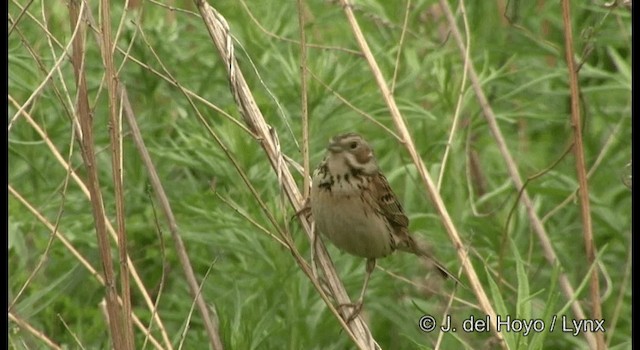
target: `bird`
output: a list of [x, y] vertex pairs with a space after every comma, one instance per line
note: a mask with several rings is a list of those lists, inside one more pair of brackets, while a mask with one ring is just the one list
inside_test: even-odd
[[361, 310], [366, 290], [377, 259], [385, 257], [397, 250], [414, 254], [432, 261], [443, 276], [451, 278], [458, 283], [463, 284], [427, 251], [425, 244], [411, 236], [408, 229], [409, 221], [398, 199], [378, 165], [371, 146], [361, 135], [351, 132], [338, 135], [330, 139], [324, 159], [313, 172], [312, 181], [308, 204], [317, 230], [340, 250], [355, 256], [366, 258], [366, 274], [360, 295], [356, 302], [348, 305], [355, 308], [348, 321], [354, 319]]

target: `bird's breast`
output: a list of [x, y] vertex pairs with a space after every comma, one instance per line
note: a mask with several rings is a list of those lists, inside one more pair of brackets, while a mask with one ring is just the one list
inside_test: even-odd
[[311, 191], [311, 209], [316, 225], [316, 229], [340, 249], [354, 255], [369, 258], [377, 258], [386, 256], [393, 251], [393, 247], [390, 224], [380, 212], [367, 189], [369, 182], [368, 177], [345, 174], [345, 175], [320, 178], [314, 178], [314, 184]]

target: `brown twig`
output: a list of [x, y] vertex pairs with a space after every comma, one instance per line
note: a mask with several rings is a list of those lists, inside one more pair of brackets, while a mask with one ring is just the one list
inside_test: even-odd
[[[578, 81], [578, 73], [574, 59], [573, 38], [571, 22], [570, 4], [568, 0], [562, 0], [562, 6], [563, 22], [564, 26], [565, 56], [568, 71], [571, 101], [571, 123], [573, 131], [575, 147], [573, 147], [576, 160], [576, 168], [579, 186], [579, 197], [583, 230], [583, 237], [585, 246], [587, 262], [589, 266], [595, 264], [596, 249], [593, 240], [588, 184], [584, 154], [580, 105], [580, 95]], [[598, 268], [591, 269], [590, 284], [590, 289], [592, 316], [592, 320], [602, 320], [602, 314], [600, 298], [599, 279]], [[605, 349], [604, 332], [595, 332], [595, 337], [596, 341], [595, 348], [601, 350]]]
[[122, 303], [124, 342], [125, 349], [135, 349], [131, 319], [130, 275], [128, 262], [127, 239], [125, 224], [124, 197], [122, 166], [122, 130], [121, 120], [118, 115], [118, 79], [113, 62], [113, 45], [111, 37], [111, 26], [110, 1], [100, 0], [101, 10], [101, 50], [105, 73], [108, 96], [109, 131], [112, 156], [111, 157], [112, 175], [116, 212], [116, 217], [120, 274], [121, 284], [120, 288]]
[[118, 296], [109, 241], [105, 221], [105, 213], [98, 173], [94, 147], [92, 119], [92, 114], [89, 104], [87, 86], [84, 68], [85, 56], [84, 30], [85, 26], [81, 20], [85, 5], [82, 0], [73, 0], [69, 2], [70, 24], [73, 32], [78, 25], [80, 29], [72, 41], [73, 52], [72, 57], [72, 62], [78, 93], [77, 107], [76, 111], [83, 137], [80, 141], [81, 153], [87, 173], [87, 184], [90, 194], [92, 211], [96, 233], [102, 264], [105, 282], [106, 302], [106, 307], [109, 317], [109, 326], [114, 348], [119, 349], [128, 349], [122, 321], [122, 310], [118, 302]]

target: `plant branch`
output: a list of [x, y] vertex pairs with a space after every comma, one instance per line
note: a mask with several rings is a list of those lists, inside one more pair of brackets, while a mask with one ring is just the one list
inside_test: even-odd
[[78, 0], [71, 0], [69, 4], [70, 21], [71, 29], [80, 28], [78, 34], [73, 37], [72, 44], [73, 49], [72, 61], [78, 94], [77, 106], [76, 110], [83, 136], [80, 141], [81, 153], [87, 173], [87, 184], [90, 194], [92, 211], [105, 282], [106, 306], [113, 345], [117, 349], [127, 349], [123, 326], [122, 310], [119, 304], [110, 246], [105, 223], [105, 213], [99, 179], [95, 154], [93, 135], [92, 114], [89, 104], [87, 86], [84, 68], [85, 58], [84, 25], [81, 20], [85, 5], [84, 1]]
[[111, 26], [110, 1], [100, 0], [101, 10], [101, 33], [102, 37], [101, 44], [102, 57], [104, 66], [108, 96], [109, 134], [110, 135], [112, 176], [116, 211], [117, 236], [118, 240], [117, 244], [119, 256], [122, 306], [123, 335], [125, 349], [131, 349], [135, 348], [131, 318], [130, 274], [128, 262], [127, 239], [125, 224], [124, 192], [123, 185], [124, 180], [122, 174], [122, 130], [121, 120], [118, 116], [117, 106], [118, 92], [118, 79], [113, 62], [113, 44], [111, 36]]
[[[596, 264], [596, 249], [593, 240], [593, 235], [591, 218], [587, 176], [582, 135], [582, 129], [580, 105], [580, 97], [578, 79], [578, 71], [574, 59], [573, 37], [572, 32], [570, 6], [569, 0], [562, 0], [562, 9], [564, 29], [565, 49], [565, 57], [567, 65], [569, 79], [571, 103], [571, 123], [574, 135], [573, 139], [575, 144], [573, 148], [576, 160], [576, 168], [579, 186], [579, 198], [583, 230], [583, 236], [586, 252], [587, 264], [590, 266]], [[591, 318], [594, 320], [602, 320], [602, 314], [600, 296], [598, 268], [591, 269], [590, 284], [590, 290], [592, 313]], [[605, 341], [603, 332], [595, 332], [596, 345], [596, 349], [601, 350], [605, 349]], [[592, 348], [594, 344], [590, 344]]]

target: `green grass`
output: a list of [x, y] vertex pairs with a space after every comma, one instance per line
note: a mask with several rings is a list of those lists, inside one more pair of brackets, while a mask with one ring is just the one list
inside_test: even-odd
[[[123, 14], [122, 3], [111, 4], [113, 33], [124, 15], [124, 24], [117, 45], [143, 66], [117, 52], [114, 57], [121, 83], [126, 86], [139, 126], [168, 197], [205, 300], [217, 310], [223, 344], [228, 349], [301, 349], [351, 348], [355, 347], [288, 250], [217, 196], [222, 197], [269, 232], [277, 232], [218, 144], [213, 140], [180, 90], [157, 74], [165, 65], [178, 83], [242, 122], [228, 84], [226, 71], [200, 17], [147, 3]], [[572, 151], [554, 165], [572, 140], [568, 78], [564, 57], [563, 29], [560, 2], [507, 2], [511, 23], [505, 22], [497, 0], [465, 3], [468, 16], [472, 60], [522, 177], [526, 178], [547, 170], [526, 187], [560, 260], [557, 268], [546, 261], [523, 205], [515, 203], [517, 195], [468, 80], [462, 98], [459, 127], [454, 136], [440, 193], [472, 257], [472, 262], [496, 312], [513, 318], [550, 320], [553, 315], [574, 317], [556, 280], [561, 269], [577, 289], [589, 272], [582, 233], [583, 228], [578, 200], [564, 202], [578, 187], [574, 157]], [[588, 181], [595, 246], [599, 249], [601, 301], [610, 348], [627, 348], [631, 337], [631, 284], [628, 276], [631, 233], [631, 199], [629, 167], [631, 160], [631, 15], [625, 8], [607, 9], [572, 0], [572, 21], [576, 59], [579, 63], [584, 146], [587, 168], [595, 167]], [[389, 85], [397, 67], [394, 96], [424, 162], [435, 180], [439, 173], [463, 77], [463, 61], [435, 1], [412, 1], [403, 46], [399, 47], [406, 2], [357, 1], [356, 16]], [[320, 162], [326, 142], [332, 135], [355, 130], [371, 140], [380, 164], [410, 218], [413, 233], [427, 238], [436, 256], [455, 272], [461, 266], [407, 151], [392, 136], [341, 101], [336, 94], [391, 129], [396, 130], [367, 63], [361, 56], [340, 49], [307, 48], [309, 71], [308, 92], [311, 166]], [[111, 340], [100, 304], [105, 289], [56, 238], [46, 250], [52, 233], [14, 195], [9, 195], [9, 296], [11, 312], [62, 347], [110, 348]], [[254, 22], [240, 2], [211, 2], [229, 23], [240, 67], [264, 116], [277, 133], [284, 153], [301, 163], [300, 46], [281, 38], [299, 40], [296, 2], [246, 2], [261, 26], [280, 37], [269, 36]], [[178, 347], [193, 302], [164, 217], [152, 191], [146, 170], [125, 125], [123, 155], [128, 253], [152, 298], [160, 296], [158, 311], [174, 347]], [[90, 202], [72, 179], [65, 185], [67, 173], [24, 116], [17, 116], [9, 131], [9, 185], [51, 222], [99, 273], [103, 273]], [[384, 270], [435, 289], [435, 293], [376, 269], [366, 296], [365, 315], [374, 338], [385, 349], [432, 349], [439, 333], [421, 333], [417, 322], [424, 313], [442, 319], [453, 286], [422, 265], [415, 256], [396, 254], [378, 262]], [[22, 106], [52, 68], [70, 39], [69, 12], [62, 2], [35, 1], [8, 36], [9, 96]], [[287, 224], [302, 256], [309, 260], [311, 247], [298, 221], [288, 222], [294, 211], [280, 192], [278, 180], [258, 142], [220, 113], [198, 101], [194, 104], [214, 129], [282, 228]], [[77, 91], [70, 59], [66, 59], [26, 110], [83, 180], [86, 174], [70, 115]], [[101, 188], [107, 214], [115, 224], [115, 204], [109, 144], [107, 94], [100, 48], [90, 30], [87, 34], [86, 70]], [[308, 2], [306, 36], [309, 43], [359, 51], [341, 7], [330, 2]], [[504, 334], [510, 349], [587, 348], [586, 338], [557, 331], [523, 336], [513, 333]], [[343, 254], [329, 244], [329, 252], [351, 297], [357, 297], [364, 275], [364, 260]], [[440, 349], [493, 347], [491, 332], [444, 334]], [[458, 326], [471, 316], [485, 317], [470, 289], [458, 289], [450, 313]], [[45, 343], [12, 320], [8, 337], [12, 349], [43, 348]], [[189, 322], [182, 348], [205, 348], [209, 342], [196, 308]], [[132, 289], [133, 312], [148, 326], [151, 314], [137, 289]], [[588, 280], [577, 298], [587, 315], [591, 314]], [[9, 3], [10, 28], [28, 1]], [[198, 12], [190, 1], [173, 1], [172, 6]], [[45, 260], [17, 300], [17, 295], [47, 251]], [[30, 16], [41, 22], [44, 9], [50, 34], [45, 33]], [[145, 335], [135, 329], [136, 347], [142, 347]], [[474, 153], [478, 171], [471, 171], [468, 158]], [[19, 110], [9, 101], [8, 120]], [[91, 2], [92, 15], [98, 20], [98, 3]], [[112, 244], [113, 260], [118, 262], [116, 244]], [[500, 271], [505, 283], [488, 271]], [[294, 173], [301, 188], [303, 177]], [[215, 178], [216, 194], [210, 190]]]

